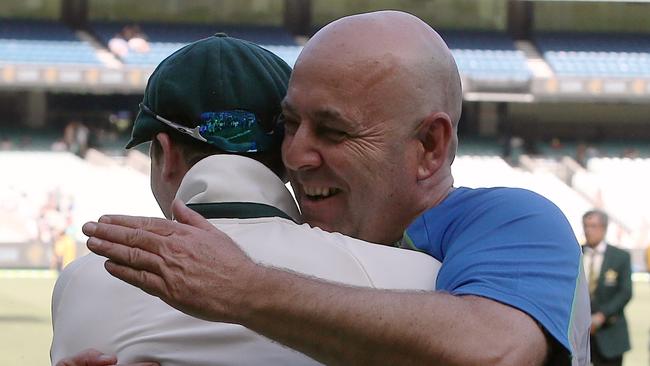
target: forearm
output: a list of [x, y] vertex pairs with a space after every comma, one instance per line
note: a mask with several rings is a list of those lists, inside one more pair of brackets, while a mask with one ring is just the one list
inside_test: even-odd
[[542, 331], [532, 319], [519, 311], [493, 301], [476, 297], [459, 297], [441, 293], [423, 292], [401, 292], [356, 288], [322, 282], [274, 269], [268, 269], [251, 290], [251, 295], [246, 297], [238, 321], [257, 332], [328, 364], [378, 364], [501, 365], [542, 364], [546, 354], [546, 341]]

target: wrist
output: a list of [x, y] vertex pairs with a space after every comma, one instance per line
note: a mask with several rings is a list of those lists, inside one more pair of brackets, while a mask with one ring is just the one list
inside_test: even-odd
[[234, 305], [232, 313], [234, 323], [241, 324], [245, 326], [252, 321], [254, 315], [259, 313], [265, 306], [274, 290], [273, 279], [273, 272], [278, 270], [256, 263], [252, 263], [245, 271], [246, 275], [243, 278], [238, 299], [238, 303]]

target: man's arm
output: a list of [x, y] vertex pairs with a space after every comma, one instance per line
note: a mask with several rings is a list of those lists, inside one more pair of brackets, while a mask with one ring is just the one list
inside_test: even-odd
[[89, 249], [110, 259], [105, 266], [111, 274], [142, 289], [184, 312], [208, 320], [238, 323], [327, 364], [422, 364], [455, 365], [541, 365], [545, 359], [548, 347], [543, 331], [532, 318], [518, 310], [488, 299], [472, 296], [455, 296], [441, 293], [405, 292], [358, 288], [330, 283], [253, 263], [229, 237], [217, 230], [205, 220], [176, 200], [173, 211], [179, 223], [158, 219], [117, 216], [103, 217], [98, 224], [84, 225], [84, 232], [91, 237], [88, 242]]
[[249, 311], [241, 320], [242, 324], [264, 335], [309, 355], [325, 364], [383, 364], [418, 365], [422, 364], [453, 365], [531, 365], [542, 364], [546, 355], [546, 343], [543, 332], [529, 316], [515, 309], [488, 299], [472, 296], [456, 296], [440, 293], [386, 291], [342, 286], [306, 278], [275, 269], [264, 270], [264, 279], [242, 308]]

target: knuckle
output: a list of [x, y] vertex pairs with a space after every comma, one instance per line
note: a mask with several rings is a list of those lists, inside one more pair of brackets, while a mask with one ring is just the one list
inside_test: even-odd
[[143, 284], [148, 284], [148, 278], [147, 273], [148, 272], [140, 270], [142, 271], [138, 271], [138, 281]]
[[130, 248], [128, 252], [128, 260], [129, 264], [136, 264], [140, 262], [141, 256], [141, 255], [140, 251], [134, 248]]
[[137, 246], [139, 242], [143, 239], [144, 235], [144, 230], [140, 228], [136, 228], [136, 229], [129, 230], [126, 237], [127, 244], [131, 246]]
[[143, 227], [150, 228], [153, 226], [154, 222], [153, 218], [149, 217], [145, 217], [143, 221]]

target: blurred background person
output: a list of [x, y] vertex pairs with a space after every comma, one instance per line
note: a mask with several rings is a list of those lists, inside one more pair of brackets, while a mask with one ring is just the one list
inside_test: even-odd
[[605, 212], [598, 210], [591, 210], [583, 215], [583, 225], [586, 242], [583, 247], [585, 272], [588, 280], [591, 300], [592, 321], [591, 336], [591, 351], [592, 363], [596, 366], [611, 366], [622, 365], [623, 354], [631, 348], [629, 338], [627, 323], [624, 312], [625, 307], [632, 297], [631, 264], [629, 253], [610, 244], [605, 241], [608, 223], [608, 217]]

